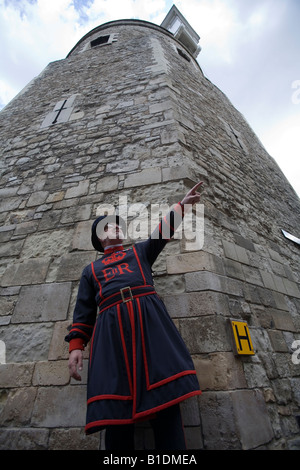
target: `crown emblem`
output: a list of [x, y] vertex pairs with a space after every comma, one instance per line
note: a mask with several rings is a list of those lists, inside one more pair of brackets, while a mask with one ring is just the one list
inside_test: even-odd
[[114, 262], [122, 260], [126, 255], [127, 254], [123, 251], [118, 252], [112, 253], [112, 255], [104, 258], [102, 261], [105, 265], [107, 265]]

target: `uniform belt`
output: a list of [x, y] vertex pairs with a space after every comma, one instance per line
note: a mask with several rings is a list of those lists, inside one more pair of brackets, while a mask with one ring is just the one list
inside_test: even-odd
[[156, 294], [154, 287], [150, 285], [140, 286], [132, 287], [128, 286], [121, 289], [119, 291], [105, 299], [100, 302], [99, 307], [99, 313], [101, 313], [108, 308], [121, 303], [126, 303], [136, 298], [146, 295]]

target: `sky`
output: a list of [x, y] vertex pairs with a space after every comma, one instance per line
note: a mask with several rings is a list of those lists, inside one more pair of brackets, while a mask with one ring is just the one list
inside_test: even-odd
[[300, 0], [21, 0], [0, 0], [0, 110], [52, 61], [64, 59], [79, 39], [95, 27], [108, 21], [133, 18], [149, 21], [160, 25], [174, 3], [199, 35], [201, 51], [197, 59], [206, 77], [222, 90], [236, 108], [241, 112], [268, 152], [276, 161], [300, 197]]

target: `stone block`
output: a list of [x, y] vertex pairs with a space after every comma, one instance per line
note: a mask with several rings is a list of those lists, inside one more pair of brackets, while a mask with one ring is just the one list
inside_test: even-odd
[[7, 388], [26, 387], [31, 385], [32, 376], [34, 367], [34, 363], [25, 363], [21, 364], [13, 363], [7, 364], [0, 364], [0, 382], [2, 388]]
[[207, 450], [238, 450], [242, 448], [238, 437], [236, 423], [234, 417], [231, 396], [231, 392], [204, 392], [199, 399], [200, 412], [204, 442], [204, 448]]
[[74, 222], [86, 220], [90, 219], [91, 215], [92, 205], [90, 204], [86, 204], [84, 205], [77, 205], [63, 209], [62, 215], [60, 221], [63, 224], [74, 224]]
[[244, 264], [249, 264], [249, 258], [245, 249], [245, 248], [242, 247], [231, 242], [229, 242], [225, 240], [223, 240], [223, 244], [224, 252], [226, 257], [235, 261], [237, 261]]
[[32, 382], [34, 386], [48, 386], [67, 385], [70, 379], [68, 365], [68, 360], [61, 360], [59, 361], [49, 361], [37, 362], [34, 370]]
[[[15, 295], [11, 294], [12, 295], [6, 294], [2, 294], [2, 291], [0, 294], [0, 319], [2, 315], [3, 316], [12, 315], [16, 302], [18, 298], [18, 292], [15, 293]], [[1, 290], [5, 292], [5, 289]]]
[[251, 240], [243, 238], [243, 237], [235, 233], [233, 234], [237, 245], [238, 245], [246, 249], [247, 250], [255, 252], [255, 248], [253, 243]]
[[106, 171], [109, 173], [120, 173], [133, 171], [138, 169], [140, 164], [139, 160], [136, 160], [132, 158], [130, 159], [123, 158], [122, 160], [116, 160], [111, 163], [108, 163], [106, 167]]
[[222, 260], [218, 257], [210, 253], [203, 251], [198, 251], [191, 253], [186, 253], [167, 257], [167, 272], [170, 274], [174, 274], [191, 272], [198, 271], [206, 271], [215, 272], [219, 274], [224, 274], [224, 270]]
[[201, 391], [210, 390], [225, 390], [245, 388], [248, 386], [247, 385], [243, 369], [243, 365], [239, 358], [236, 358], [232, 352], [223, 352], [221, 353], [213, 353], [203, 356], [197, 356], [193, 359], [199, 382]]
[[240, 263], [231, 259], [225, 258], [223, 261], [226, 275], [231, 278], [239, 279], [243, 281], [245, 280], [245, 277], [243, 269], [243, 265]]
[[294, 327], [293, 319], [290, 313], [289, 312], [272, 309], [270, 309], [270, 312], [275, 328], [279, 330], [290, 331], [295, 332], [296, 330], [295, 325]]
[[271, 441], [274, 436], [272, 428], [266, 407], [262, 392], [257, 390], [240, 390], [231, 393], [232, 401], [233, 411], [242, 447], [245, 450], [254, 449]]
[[172, 109], [173, 105], [172, 101], [170, 100], [171, 101], [166, 101], [154, 104], [149, 106], [149, 110], [150, 114], [160, 113], [169, 109]]
[[260, 270], [261, 277], [263, 281], [264, 286], [269, 289], [274, 290], [276, 291], [277, 289], [273, 278], [273, 274], [265, 271], [264, 270]]
[[22, 287], [12, 318], [12, 323], [44, 322], [48, 322], [61, 320], [65, 320], [67, 317], [72, 285], [70, 282], [61, 283], [43, 284], [33, 286], [28, 286]]
[[210, 450], [254, 449], [267, 444], [274, 438], [273, 432], [262, 393], [255, 390], [240, 390], [231, 392], [207, 392], [203, 393], [199, 400], [205, 447]]
[[260, 275], [260, 271], [257, 269], [253, 267], [245, 265], [242, 265], [242, 267], [245, 279], [248, 283], [263, 287], [264, 285]]
[[75, 386], [53, 387], [40, 387], [36, 398], [31, 421], [31, 425], [34, 427], [60, 428], [81, 427], [85, 426], [86, 404], [86, 386], [77, 385]]
[[179, 330], [191, 354], [210, 353], [217, 351], [232, 351], [232, 347], [231, 340], [226, 323], [226, 320], [220, 316], [217, 315], [211, 316], [195, 318], [187, 318], [183, 320], [179, 320]]
[[287, 294], [288, 295], [293, 297], [300, 298], [300, 291], [298, 286], [295, 282], [288, 280], [290, 279], [282, 278], [282, 280], [285, 290]]
[[21, 238], [25, 236], [29, 233], [32, 233], [36, 231], [38, 226], [38, 221], [34, 220], [27, 222], [23, 222], [19, 224], [16, 225], [16, 228], [14, 233], [14, 237], [17, 238]]
[[6, 359], [8, 363], [15, 362], [20, 363], [47, 360], [50, 342], [52, 336], [53, 324], [51, 323], [30, 323], [26, 324], [11, 324], [0, 328], [0, 336], [6, 345]]
[[11, 197], [1, 201], [0, 212], [6, 212], [16, 210], [20, 205], [22, 201], [22, 198], [20, 197]]
[[200, 272], [189, 273], [185, 274], [186, 286], [187, 292], [200, 291], [212, 291], [221, 292], [232, 295], [237, 296], [242, 296], [243, 294], [242, 285], [240, 281], [228, 278], [211, 272], [204, 271]]
[[114, 176], [107, 176], [100, 178], [99, 182], [97, 184], [96, 190], [97, 194], [101, 194], [103, 192], [107, 192], [116, 190], [118, 187], [118, 176], [116, 175]]
[[0, 247], [0, 258], [3, 257], [11, 258], [11, 257], [19, 255], [21, 251], [23, 246], [24, 240], [19, 240], [21, 241], [14, 241], [3, 243]]
[[186, 166], [171, 166], [167, 168], [162, 168], [162, 181], [166, 181], [184, 179], [188, 179], [194, 181], [195, 181], [195, 176], [193, 173], [192, 169]]
[[268, 333], [274, 351], [279, 352], [288, 352], [289, 349], [287, 345], [284, 337], [282, 331], [273, 330], [269, 330]]
[[201, 424], [200, 417], [198, 402], [198, 401], [197, 397], [193, 397], [189, 399], [182, 402], [181, 402], [180, 406], [183, 424], [185, 426], [198, 426]]
[[202, 315], [210, 315], [219, 314], [230, 315], [227, 296], [223, 294], [215, 292], [192, 292], [190, 293], [183, 293], [179, 295], [173, 294], [164, 296], [164, 301], [168, 311], [172, 318], [177, 318], [194, 317]]
[[81, 276], [83, 269], [89, 264], [96, 259], [96, 253], [94, 250], [93, 252], [79, 253], [76, 252], [67, 254], [58, 259], [51, 265], [48, 282], [51, 280], [59, 282], [79, 280]]
[[82, 222], [79, 222], [76, 227], [72, 241], [72, 251], [75, 250], [86, 251], [90, 251], [94, 248], [93, 247], [91, 243], [91, 228], [93, 221], [86, 221]]
[[31, 235], [28, 235], [24, 244], [22, 251], [22, 256], [24, 259], [31, 258], [44, 257], [42, 256], [49, 257], [60, 256], [69, 250], [71, 243], [73, 232], [73, 228], [67, 229], [54, 230], [53, 225], [51, 232], [37, 232]]
[[74, 187], [68, 188], [65, 195], [65, 199], [80, 197], [84, 196], [88, 194], [89, 186], [89, 180], [80, 181], [78, 185]]
[[86, 450], [91, 451], [91, 450], [98, 451], [100, 442], [99, 437], [99, 433], [95, 433], [91, 435], [86, 436], [83, 428], [72, 428], [68, 429], [53, 429], [50, 436], [49, 445], [48, 449], [58, 451], [58, 450], [67, 451], [82, 451]]
[[185, 437], [187, 449], [203, 449], [203, 447], [202, 430], [200, 426], [197, 426], [193, 427], [186, 427], [185, 430]]
[[33, 193], [32, 193], [29, 198], [27, 203], [27, 207], [39, 206], [45, 202], [47, 198], [49, 193], [46, 191], [37, 191]]
[[14, 426], [26, 426], [30, 421], [34, 403], [37, 391], [37, 388], [33, 387], [24, 387], [26, 388], [21, 388], [10, 391], [3, 410], [0, 416], [0, 426], [9, 426], [11, 423]]
[[63, 340], [68, 333], [67, 328], [71, 325], [72, 321], [70, 320], [66, 320], [68, 321], [56, 322], [53, 329], [53, 333], [49, 349], [48, 360], [53, 361], [53, 360], [66, 359], [70, 356], [68, 352], [69, 347], [68, 343]]
[[49, 429], [33, 429], [23, 427], [25, 428], [4, 428], [0, 434], [0, 450], [10, 450], [14, 451], [19, 450], [23, 451], [26, 450], [47, 450], [48, 446], [49, 434]]
[[149, 168], [142, 170], [133, 174], [130, 174], [126, 177], [124, 185], [125, 188], [148, 185], [159, 183], [161, 182], [161, 169], [159, 168]]
[[1, 286], [27, 285], [34, 284], [39, 284], [44, 282], [47, 274], [49, 265], [51, 260], [47, 258], [39, 258], [37, 259], [32, 259], [26, 260], [22, 263], [16, 263], [9, 266], [4, 273], [1, 282]]

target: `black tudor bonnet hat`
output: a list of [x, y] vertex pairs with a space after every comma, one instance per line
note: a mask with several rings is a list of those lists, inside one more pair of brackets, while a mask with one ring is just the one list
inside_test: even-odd
[[103, 252], [104, 252], [104, 249], [100, 240], [97, 235], [97, 226], [99, 230], [98, 224], [105, 219], [105, 223], [100, 224], [104, 226], [102, 227], [103, 229], [105, 225], [110, 222], [116, 223], [121, 226], [122, 230], [125, 236], [126, 230], [126, 225], [122, 217], [114, 215], [105, 215], [103, 216], [99, 216], [94, 222], [92, 226], [91, 233], [91, 240], [92, 244], [96, 251]]

